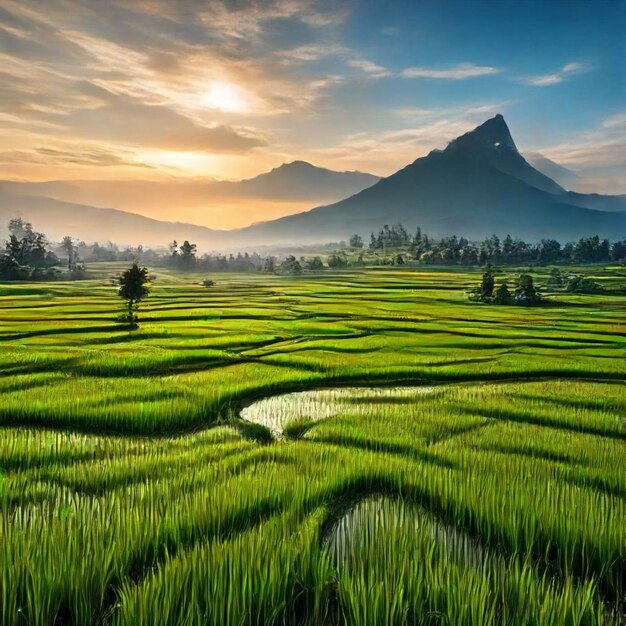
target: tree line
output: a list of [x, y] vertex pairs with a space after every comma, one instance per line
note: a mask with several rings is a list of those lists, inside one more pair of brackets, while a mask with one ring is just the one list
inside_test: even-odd
[[[593, 263], [626, 261], [626, 239], [611, 242], [596, 235], [563, 244], [555, 239], [543, 239], [536, 243], [529, 243], [509, 235], [501, 239], [495, 234], [480, 242], [473, 242], [462, 236], [450, 236], [437, 239], [430, 237], [419, 228], [411, 235], [401, 223], [392, 226], [386, 225], [376, 234], [372, 232], [368, 249], [375, 251], [404, 249], [415, 260], [425, 264], [464, 265], [484, 265], [488, 263], [511, 264]], [[358, 235], [353, 235], [350, 239], [350, 246], [354, 248], [364, 248], [363, 239]]]
[[80, 279], [86, 276], [85, 262], [120, 261], [165, 267], [184, 272], [212, 273], [225, 272], [255, 272], [297, 274], [307, 271], [316, 271], [374, 264], [404, 265], [408, 260], [422, 264], [482, 266], [489, 264], [532, 265], [583, 263], [626, 262], [626, 240], [610, 241], [596, 235], [563, 244], [553, 239], [544, 239], [536, 243], [528, 243], [520, 239], [514, 239], [509, 235], [502, 239], [494, 235], [481, 242], [473, 242], [462, 236], [430, 237], [418, 228], [412, 235], [402, 224], [386, 225], [376, 234], [372, 233], [367, 248], [359, 235], [353, 235], [347, 243], [339, 243], [336, 249], [322, 256], [262, 256], [256, 252], [232, 254], [198, 254], [197, 245], [187, 240], [180, 244], [175, 240], [165, 249], [147, 249], [141, 246], [120, 248], [111, 242], [105, 245], [94, 243], [90, 245], [67, 236], [57, 243], [49, 242], [44, 234], [36, 231], [31, 224], [18, 217], [9, 222], [9, 236], [0, 255], [0, 280], [52, 280], [60, 278]]
[[[85, 274], [85, 267], [81, 260], [76, 242], [69, 236], [64, 237], [61, 242], [54, 244], [50, 243], [45, 234], [35, 231], [31, 223], [25, 221], [21, 218], [15, 218], [10, 220], [8, 227], [9, 235], [4, 246], [4, 250], [0, 252], [0, 280], [52, 280], [60, 278], [63, 274], [61, 266], [66, 265], [68, 278], [82, 278]], [[63, 262], [60, 257], [64, 258]]]

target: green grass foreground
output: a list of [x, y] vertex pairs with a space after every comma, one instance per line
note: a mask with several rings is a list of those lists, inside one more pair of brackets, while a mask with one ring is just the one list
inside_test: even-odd
[[[161, 273], [140, 312], [140, 330], [130, 333], [114, 323], [121, 307], [107, 278], [115, 268], [104, 265], [96, 279], [67, 283], [0, 285], [0, 621], [1, 625], [320, 625], [618, 625], [626, 600], [626, 449], [624, 440], [626, 345], [624, 267], [593, 268], [594, 277], [606, 291], [597, 295], [553, 295], [543, 307], [481, 305], [468, 302], [464, 292], [479, 281], [480, 273], [431, 269], [362, 270], [299, 276], [221, 275], [208, 290], [195, 277]], [[433, 393], [355, 398], [334, 415], [314, 423], [294, 423], [293, 437], [276, 442], [232, 419], [244, 403], [281, 392], [357, 384], [435, 384]], [[538, 285], [548, 275], [534, 273]]]

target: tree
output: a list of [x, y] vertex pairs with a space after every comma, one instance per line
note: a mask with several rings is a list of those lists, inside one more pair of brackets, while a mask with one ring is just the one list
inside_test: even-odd
[[280, 268], [283, 273], [298, 275], [302, 273], [302, 268], [298, 260], [292, 255], [288, 255], [285, 259], [281, 264]]
[[468, 294], [468, 298], [473, 301], [484, 302], [491, 302], [493, 299], [493, 294], [495, 282], [494, 277], [494, 272], [490, 264], [488, 265], [485, 270], [482, 276], [481, 284], [473, 289]]
[[496, 258], [500, 256], [501, 252], [501, 245], [500, 240], [498, 236], [494, 234], [488, 240], [488, 245], [487, 247], [492, 258]]
[[626, 261], [626, 240], [614, 242], [611, 248], [610, 255], [610, 260], [617, 262], [622, 262]]
[[46, 247], [47, 243], [45, 235], [41, 233], [36, 233], [32, 245], [30, 253], [30, 264], [37, 268], [45, 267], [50, 259]]
[[349, 243], [350, 247], [353, 248], [363, 248], [363, 244], [364, 246], [363, 240], [361, 236], [357, 234], [353, 234], [350, 238]]
[[184, 271], [189, 271], [196, 265], [196, 244], [192, 244], [187, 240], [185, 240], [178, 250], [178, 266]]
[[118, 277], [119, 288], [118, 295], [127, 302], [127, 313], [122, 319], [128, 323], [131, 329], [138, 328], [136, 312], [140, 301], [149, 295], [149, 289], [147, 285], [149, 281], [148, 270], [146, 267], [140, 267], [135, 263]]
[[11, 218], [8, 228], [10, 234], [15, 236], [18, 240], [27, 239], [33, 239], [35, 234], [31, 223], [23, 221], [22, 217]]
[[538, 246], [538, 261], [541, 263], [550, 263], [558, 260], [561, 254], [561, 244], [557, 241], [553, 239], [543, 239]]
[[68, 259], [68, 271], [71, 272], [75, 269], [77, 261], [77, 252], [76, 247], [73, 240], [71, 236], [65, 236], [61, 243], [61, 247], [67, 255]]
[[328, 257], [327, 264], [328, 262], [328, 267], [334, 269], [346, 267], [348, 266], [348, 262], [346, 257], [342, 254], [332, 254]]
[[493, 268], [489, 264], [483, 274], [480, 289], [480, 296], [482, 301], [488, 300], [493, 297], [493, 292], [495, 284]]
[[321, 258], [318, 256], [310, 258], [305, 261], [305, 268], [308, 270], [315, 271], [324, 269], [324, 265]]
[[414, 242], [419, 245], [420, 244], [422, 243], [422, 234], [421, 227], [418, 226], [416, 230], [416, 233], [414, 237]]
[[274, 256], [270, 256], [263, 259], [262, 271], [268, 273], [275, 273], [277, 268], [276, 267], [276, 260]]
[[29, 275], [24, 275], [23, 270], [13, 257], [7, 254], [0, 255], [0, 280], [16, 280], [27, 279]]
[[494, 302], [498, 304], [508, 304], [511, 300], [511, 294], [509, 290], [507, 282], [502, 282], [497, 289], [494, 298]]
[[19, 239], [15, 234], [11, 234], [5, 246], [7, 256], [11, 258], [17, 265], [24, 265], [28, 261], [24, 243], [25, 243], [25, 239]]
[[514, 249], [514, 244], [513, 240], [509, 234], [507, 234], [502, 243], [502, 256], [504, 260], [510, 260], [512, 256]]
[[518, 286], [515, 292], [515, 301], [518, 303], [528, 305], [540, 302], [540, 295], [534, 286], [533, 277], [529, 274], [521, 274], [518, 281]]

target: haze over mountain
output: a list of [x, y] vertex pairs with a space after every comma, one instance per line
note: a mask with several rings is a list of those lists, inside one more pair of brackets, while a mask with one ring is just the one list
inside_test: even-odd
[[0, 238], [6, 235], [6, 226], [11, 218], [19, 216], [32, 223], [35, 230], [45, 233], [49, 240], [59, 241], [66, 235], [91, 243], [95, 241], [104, 244], [111, 241], [121, 245], [144, 245], [152, 247], [164, 247], [174, 239], [180, 240], [189, 239], [199, 244], [205, 249], [210, 249], [216, 241], [220, 241], [219, 232], [202, 226], [185, 223], [156, 220], [134, 213], [108, 208], [100, 208], [74, 203], [69, 203], [46, 197], [8, 194], [0, 190]]
[[529, 164], [539, 171], [553, 180], [563, 188], [571, 190], [575, 185], [578, 178], [578, 174], [572, 170], [561, 165], [541, 154], [537, 152], [530, 152], [523, 155]]
[[424, 231], [437, 236], [459, 234], [478, 239], [492, 233], [537, 239], [546, 237], [573, 238], [596, 233], [608, 237], [626, 236], [626, 197], [569, 193], [553, 180], [530, 165], [519, 152], [503, 117], [498, 114], [473, 130], [452, 141], [444, 151], [435, 150], [367, 189], [339, 202], [296, 215], [253, 226], [240, 232], [242, 237], [275, 242], [344, 239], [352, 232], [366, 234], [386, 223], [401, 221], [408, 227], [421, 226]]
[[141, 214], [147, 217], [169, 219], [174, 212], [178, 219], [201, 225], [222, 225], [222, 214], [227, 213], [229, 222], [238, 226], [246, 226], [258, 220], [259, 210], [266, 216], [279, 217], [308, 209], [313, 205], [337, 201], [368, 187], [378, 181], [379, 177], [363, 172], [339, 172], [315, 166], [303, 161], [293, 161], [252, 178], [239, 181], [174, 180], [168, 181], [114, 181], [88, 180], [33, 182], [0, 181], [0, 192], [32, 196], [43, 196], [66, 202], [106, 208], [110, 207]]

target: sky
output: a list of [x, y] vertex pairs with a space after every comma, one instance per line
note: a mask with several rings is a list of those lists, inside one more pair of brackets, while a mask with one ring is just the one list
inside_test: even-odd
[[520, 150], [541, 153], [578, 174], [580, 190], [626, 194], [626, 0], [493, 1], [325, 0], [0, 0], [0, 178], [38, 181], [58, 179], [157, 180], [250, 177], [296, 158], [338, 170], [360, 170], [386, 176], [499, 112], [504, 115]]

